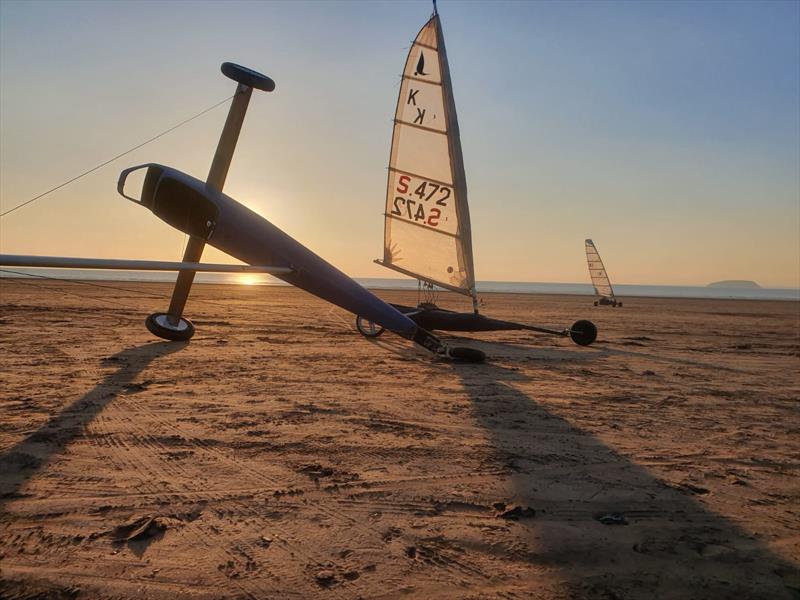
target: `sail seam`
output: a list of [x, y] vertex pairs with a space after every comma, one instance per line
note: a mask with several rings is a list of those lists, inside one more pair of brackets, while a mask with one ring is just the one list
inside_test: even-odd
[[447, 136], [447, 131], [443, 131], [404, 121], [398, 119], [394, 119], [394, 123], [397, 124], [404, 125], [422, 130], [430, 132]]
[[422, 275], [413, 273], [392, 263], [377, 259], [373, 262], [380, 265], [406, 275], [420, 280], [460, 294], [470, 296], [470, 291], [453, 285], [444, 283]]
[[431, 50], [438, 53], [438, 48], [432, 46], [416, 40], [412, 41], [412, 45], [417, 45]]
[[394, 215], [390, 213], [384, 213], [384, 216], [405, 223], [419, 227], [432, 232], [454, 238], [459, 239], [459, 235], [448, 232], [442, 230], [434, 229], [425, 225], [411, 221], [397, 215]]
[[432, 81], [426, 80], [421, 78], [408, 75], [402, 75], [402, 78], [408, 80], [416, 81], [432, 85], [442, 86], [441, 81]]

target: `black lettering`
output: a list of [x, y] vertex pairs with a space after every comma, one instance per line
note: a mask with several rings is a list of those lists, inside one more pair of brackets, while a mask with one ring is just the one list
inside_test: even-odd
[[417, 123], [422, 124], [426, 110], [427, 109], [423, 109], [417, 108], [417, 116], [412, 123], [416, 124]]
[[407, 104], [412, 104], [413, 106], [417, 106], [415, 97], [419, 90], [410, 89]]
[[412, 205], [416, 205], [416, 201], [409, 199], [406, 202], [406, 207], [408, 212], [408, 216], [409, 220], [413, 219], [412, 209]]
[[440, 187], [439, 185], [434, 183], [430, 183], [431, 188], [433, 188], [431, 192], [429, 194], [427, 198], [425, 198], [426, 201], [431, 199], [431, 198], [439, 188]]

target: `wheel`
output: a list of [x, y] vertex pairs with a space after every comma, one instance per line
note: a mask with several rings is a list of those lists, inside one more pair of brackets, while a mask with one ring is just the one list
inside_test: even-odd
[[154, 313], [147, 317], [145, 324], [149, 331], [158, 337], [172, 341], [183, 341], [188, 340], [194, 335], [195, 331], [194, 325], [189, 320], [181, 317], [176, 327], [168, 321], [168, 315], [165, 313]]
[[256, 71], [231, 62], [226, 62], [221, 65], [221, 71], [225, 76], [238, 82], [253, 88], [268, 92], [272, 92], [275, 88], [275, 84], [272, 79]]
[[595, 300], [594, 305], [596, 308], [599, 304], [599, 302], [597, 301], [596, 302]]
[[486, 356], [484, 352], [473, 348], [463, 347], [452, 347], [454, 348], [449, 348], [447, 353], [448, 357], [458, 362], [481, 363], [485, 361]]
[[368, 338], [376, 338], [382, 334], [385, 330], [385, 328], [360, 316], [356, 316], [356, 326], [359, 332], [364, 336]]
[[624, 305], [623, 304], [622, 302], [619, 302], [618, 305], [620, 308]]
[[597, 328], [591, 321], [585, 320], [580, 320], [575, 322], [570, 329], [570, 337], [577, 345], [587, 346], [592, 344], [597, 339]]

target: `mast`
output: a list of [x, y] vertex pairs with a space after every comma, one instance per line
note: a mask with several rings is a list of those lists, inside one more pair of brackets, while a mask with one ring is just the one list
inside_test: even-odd
[[459, 223], [461, 259], [469, 276], [469, 294], [472, 300], [474, 314], [478, 314], [478, 301], [474, 275], [474, 265], [472, 245], [470, 216], [468, 206], [466, 176], [464, 166], [457, 115], [441, 21], [434, 1], [434, 16], [439, 48], [438, 55], [440, 64], [446, 123], [451, 166], [453, 177], [453, 183], [457, 198], [456, 207]]

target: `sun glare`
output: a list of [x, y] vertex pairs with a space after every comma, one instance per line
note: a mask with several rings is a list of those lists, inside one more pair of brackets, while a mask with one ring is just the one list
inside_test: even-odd
[[238, 276], [238, 280], [237, 283], [241, 285], [249, 285], [247, 286], [257, 285], [260, 281], [259, 276], [255, 274], [243, 274]]

